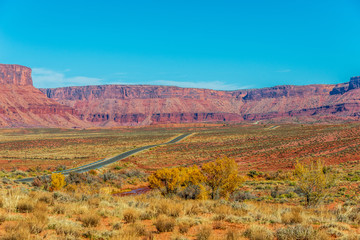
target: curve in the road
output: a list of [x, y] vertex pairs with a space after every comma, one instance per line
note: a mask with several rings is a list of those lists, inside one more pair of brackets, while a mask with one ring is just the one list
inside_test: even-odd
[[[113, 157], [109, 158], [102, 159], [98, 161], [84, 165], [74, 168], [66, 170], [55, 172], [56, 173], [61, 173], [65, 175], [66, 175], [72, 172], [81, 173], [86, 172], [90, 170], [97, 169], [108, 165], [118, 161], [126, 158], [137, 153], [145, 150], [148, 149], [159, 146], [164, 145], [176, 143], [180, 141], [188, 136], [192, 134], [193, 133], [187, 133], [179, 136], [163, 144], [149, 145], [137, 148], [123, 153]], [[36, 177], [32, 177], [30, 178], [26, 178], [15, 180], [17, 182], [32, 182], [35, 178]], [[48, 177], [51, 175], [46, 175], [42, 177]]]

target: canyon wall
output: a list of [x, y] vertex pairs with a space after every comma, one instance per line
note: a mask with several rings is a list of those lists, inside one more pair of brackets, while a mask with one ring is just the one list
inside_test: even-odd
[[79, 119], [77, 111], [69, 106], [63, 105], [53, 100], [48, 98], [40, 91], [32, 86], [31, 69], [23, 66], [4, 64], [0, 64], [0, 127], [63, 127], [86, 126], [84, 122]]
[[358, 109], [359, 99], [353, 99], [360, 95], [360, 90], [357, 86], [360, 82], [360, 78], [352, 78], [350, 82], [336, 85], [318, 85], [296, 86], [288, 85], [257, 89], [229, 91], [220, 91], [205, 89], [184, 88], [168, 86], [136, 85], [110, 85], [75, 87], [68, 87], [52, 89], [40, 89], [44, 94], [60, 103], [71, 107], [77, 110], [81, 119], [101, 126], [120, 125], [144, 125], [162, 123], [207, 122], [234, 122], [264, 120], [271, 120], [271, 119], [292, 121], [300, 118], [304, 120], [308, 119], [313, 120], [317, 118], [356, 120], [359, 116]]
[[349, 82], [333, 85], [317, 85], [297, 86], [287, 85], [258, 89], [250, 89], [230, 91], [219, 91], [206, 89], [183, 88], [171, 86], [136, 85], [109, 85], [74, 87], [67, 87], [51, 89], [37, 89], [33, 87], [30, 68], [17, 65], [0, 64], [0, 127], [107, 127], [123, 125], [144, 125], [170, 123], [219, 122], [235, 122], [264, 120], [279, 121], [296, 121], [343, 120], [360, 120], [360, 77], [352, 77]]

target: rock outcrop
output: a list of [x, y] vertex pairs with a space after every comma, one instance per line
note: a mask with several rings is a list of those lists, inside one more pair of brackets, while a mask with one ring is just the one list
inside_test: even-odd
[[265, 120], [274, 119], [278, 120], [311, 119], [317, 118], [350, 119], [357, 119], [359, 115], [360, 93], [360, 88], [356, 87], [359, 79], [355, 77], [348, 83], [335, 85], [279, 86], [268, 88], [231, 91], [218, 91], [206, 89], [199, 89], [164, 86], [136, 85], [132, 86], [126, 85], [111, 85], [76, 87], [68, 87], [52, 89], [40, 89], [49, 97], [64, 105], [70, 106], [79, 112], [79, 116], [82, 120], [93, 123], [99, 126], [124, 125], [142, 125], [162, 123], [203, 122], [238, 122], [246, 120]]
[[62, 105], [55, 101], [46, 97], [46, 96], [32, 85], [31, 69], [29, 68], [17, 65], [0, 64], [0, 127], [66, 127], [83, 126], [87, 124], [79, 119], [76, 110], [68, 106]]
[[102, 86], [68, 87], [53, 89], [41, 89], [41, 91], [51, 98], [64, 105], [66, 105], [78, 110], [80, 118], [86, 121], [103, 125], [133, 125], [161, 123], [196, 122], [205, 121], [232, 121], [241, 118], [234, 111], [239, 103], [234, 96], [235, 92], [217, 91], [206, 89], [197, 89], [163, 86], [135, 85], [134, 86], [112, 85], [104, 85]]
[[184, 88], [168, 86], [136, 85], [109, 85], [74, 87], [67, 87], [51, 89], [37, 89], [33, 87], [30, 68], [17, 65], [8, 65], [0, 64], [0, 127], [84, 127], [97, 126], [101, 127], [125, 125], [144, 125], [166, 123], [221, 122], [235, 122], [265, 120], [288, 121], [299, 120], [303, 121], [324, 119], [359, 120], [360, 116], [360, 77], [352, 77], [349, 82], [335, 85], [317, 85], [297, 86], [287, 85], [268, 88], [230, 91], [220, 91], [205, 89]]
[[18, 65], [4, 64], [0, 64], [0, 84], [6, 84], [22, 86], [32, 86], [33, 84], [31, 76], [31, 69], [27, 67]]
[[352, 77], [350, 80], [349, 84], [349, 88], [348, 90], [356, 89], [360, 88], [360, 76], [355, 76], [357, 77]]

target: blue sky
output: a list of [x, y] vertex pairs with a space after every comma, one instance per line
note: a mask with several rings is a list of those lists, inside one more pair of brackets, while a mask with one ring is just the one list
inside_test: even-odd
[[139, 0], [127, 1], [46, 1], [40, 0], [32, 1], [0, 0], [0, 63], [19, 64], [31, 67], [33, 71], [33, 78], [35, 87], [53, 87], [79, 85], [108, 84], [150, 84], [208, 88], [224, 90], [265, 87], [286, 84], [330, 84], [348, 81], [351, 75], [360, 75], [360, 1], [356, 0], [278, 1], [274, 0], [200, 1]]

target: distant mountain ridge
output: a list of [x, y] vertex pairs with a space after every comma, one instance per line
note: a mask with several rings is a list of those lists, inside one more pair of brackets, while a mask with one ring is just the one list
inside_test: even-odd
[[84, 127], [95, 126], [102, 127], [172, 123], [221, 122], [235, 122], [264, 120], [289, 122], [296, 121], [349, 120], [359, 120], [360, 114], [360, 77], [352, 77], [349, 82], [335, 85], [314, 85], [300, 86], [286, 85], [267, 88], [229, 91], [222, 91], [206, 89], [185, 88], [169, 86], [137, 85], [108, 85], [73, 87], [51, 88], [37, 90], [32, 86], [31, 69], [17, 65], [8, 65], [0, 64], [0, 83], [2, 87], [0, 93], [0, 127]]
[[58, 88], [52, 89], [39, 89], [50, 98], [62, 104], [72, 107], [81, 113], [80, 119], [104, 126], [109, 125], [144, 125], [162, 123], [205, 122], [234, 122], [264, 120], [291, 121], [301, 119], [302, 121], [331, 119], [344, 120], [358, 120], [360, 113], [360, 77], [353, 77], [350, 82], [336, 85], [316, 85], [298, 86], [286, 85], [267, 88], [229, 91], [220, 91], [205, 89], [184, 88], [168, 86], [134, 85], [108, 85]]

